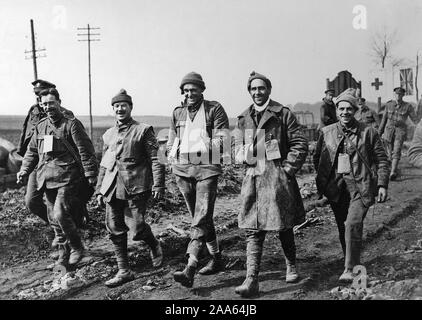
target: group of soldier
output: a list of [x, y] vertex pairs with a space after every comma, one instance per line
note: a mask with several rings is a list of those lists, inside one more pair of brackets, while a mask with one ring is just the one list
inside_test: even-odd
[[[224, 145], [229, 140], [230, 158], [245, 166], [241, 192], [242, 203], [238, 217], [238, 227], [245, 230], [246, 242], [246, 279], [234, 291], [242, 297], [256, 296], [259, 292], [258, 278], [265, 237], [268, 231], [277, 231], [283, 250], [286, 268], [285, 281], [289, 283], [298, 281], [299, 277], [296, 260], [296, 249], [293, 227], [305, 221], [305, 212], [295, 175], [306, 160], [308, 153], [308, 142], [301, 126], [290, 109], [270, 98], [273, 83], [266, 76], [252, 71], [247, 81], [247, 88], [253, 103], [238, 117], [235, 129], [229, 134], [229, 119], [220, 102], [204, 100], [205, 82], [200, 74], [192, 72], [184, 76], [180, 84], [183, 102], [173, 110], [167, 144], [166, 157], [191, 217], [190, 241], [186, 251], [186, 268], [173, 273], [175, 281], [186, 287], [192, 287], [196, 274], [207, 275], [218, 273], [225, 268], [213, 220], [218, 178], [222, 173]], [[160, 243], [145, 220], [147, 202], [150, 197], [161, 199], [165, 189], [165, 164], [160, 160], [158, 143], [152, 126], [135, 121], [132, 116], [133, 104], [131, 96], [123, 89], [110, 100], [116, 123], [104, 133], [101, 163], [97, 162], [93, 145], [80, 121], [68, 110], [61, 106], [60, 96], [54, 85], [40, 79], [33, 83], [38, 102], [30, 110], [24, 126], [19, 151], [24, 158], [21, 169], [17, 174], [18, 181], [29, 175], [26, 196], [26, 204], [29, 210], [49, 223], [55, 232], [54, 244], [58, 249], [58, 264], [77, 265], [86, 253], [77, 229], [86, 214], [86, 200], [81, 193], [89, 187], [95, 188], [95, 196], [99, 205], [106, 207], [105, 222], [117, 261], [118, 272], [104, 284], [114, 287], [135, 279], [128, 262], [128, 231], [132, 228], [134, 241], [144, 241], [148, 244], [153, 267], [160, 267], [163, 262], [163, 251]], [[353, 281], [353, 267], [360, 264], [363, 222], [369, 207], [376, 201], [386, 201], [391, 163], [380, 134], [393, 144], [393, 161], [399, 158], [397, 139], [401, 141], [400, 129], [403, 121], [411, 111], [401, 100], [402, 94], [397, 90], [397, 106], [389, 102], [378, 132], [377, 127], [366, 122], [370, 117], [362, 98], [358, 99], [354, 89], [348, 89], [334, 98], [331, 91], [327, 91], [321, 113], [323, 122], [313, 160], [317, 173], [316, 181], [319, 194], [327, 197], [335, 216], [346, 266], [338, 281], [347, 282]], [[199, 269], [201, 254], [206, 248], [210, 258], [207, 264]], [[128, 210], [134, 222], [130, 227], [125, 222], [125, 214]], [[44, 194], [47, 206], [43, 204]]]

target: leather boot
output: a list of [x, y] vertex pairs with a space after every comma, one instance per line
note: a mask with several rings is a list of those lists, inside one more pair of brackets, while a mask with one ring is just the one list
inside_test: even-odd
[[203, 275], [209, 275], [217, 273], [224, 270], [224, 266], [222, 257], [221, 252], [219, 252], [214, 255], [211, 256], [211, 258], [207, 264], [197, 272], [200, 274]]
[[159, 241], [157, 241], [157, 245], [156, 246], [151, 248], [150, 255], [152, 262], [153, 267], [156, 268], [160, 267], [162, 264], [163, 258], [163, 254], [161, 245]]
[[286, 283], [293, 283], [297, 281], [299, 277], [297, 272], [296, 267], [294, 264], [286, 264]]
[[190, 288], [193, 286], [195, 272], [197, 268], [191, 265], [187, 264], [184, 270], [182, 271], [178, 271], [174, 272], [173, 277], [174, 275], [174, 280], [184, 286]]
[[69, 244], [71, 249], [70, 254], [69, 260], [69, 264], [74, 265], [81, 261], [82, 257], [83, 259], [85, 249], [84, 248], [82, 244], [81, 240], [76, 231], [70, 238], [69, 236]]
[[135, 279], [134, 274], [129, 270], [128, 269], [124, 270], [120, 269], [116, 275], [111, 279], [106, 281], [105, 284], [108, 287], [113, 288], [119, 286], [123, 284], [131, 281]]
[[354, 278], [353, 274], [352, 269], [347, 269], [347, 267], [339, 278], [339, 282], [347, 284], [348, 283], [352, 283]]
[[64, 244], [58, 244], [58, 257], [56, 263], [57, 264], [66, 266], [69, 262], [70, 247], [69, 246], [67, 242]]
[[398, 172], [398, 165], [399, 159], [393, 159], [392, 162], [392, 166], [390, 176], [390, 180], [392, 181], [396, 180], [398, 174], [397, 170]]
[[247, 238], [247, 273], [245, 281], [239, 286], [234, 289], [236, 293], [243, 297], [251, 297], [255, 296], [259, 294], [259, 281], [258, 277], [260, 264], [262, 255], [262, 249], [263, 239], [259, 238]]

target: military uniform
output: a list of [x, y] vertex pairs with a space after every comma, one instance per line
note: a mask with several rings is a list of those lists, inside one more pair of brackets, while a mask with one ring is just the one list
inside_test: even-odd
[[336, 122], [338, 121], [336, 113], [336, 108], [333, 102], [329, 101], [325, 98], [323, 98], [323, 103], [320, 108], [320, 118], [321, 116], [319, 128], [321, 128], [320, 129], [326, 126]]
[[107, 130], [103, 136], [103, 155], [96, 189], [96, 193], [104, 196], [106, 204], [106, 227], [110, 235], [111, 240], [115, 246], [118, 257], [119, 270], [128, 269], [127, 250], [127, 233], [129, 229], [125, 222], [125, 208], [129, 209], [133, 223], [134, 233], [133, 240], [138, 241], [143, 240], [152, 248], [157, 247], [158, 243], [144, 217], [146, 212], [147, 202], [151, 194], [151, 190], [165, 189], [164, 180], [164, 165], [159, 163], [157, 156], [158, 144], [152, 127], [138, 122], [130, 118], [125, 124], [119, 124]]
[[[94, 148], [81, 122], [68, 114], [60, 113], [60, 117], [53, 123], [49, 118], [43, 118], [36, 126], [22, 163], [21, 171], [28, 175], [37, 167], [36, 173], [37, 189], [40, 193], [45, 192], [48, 210], [48, 219], [53, 228], [59, 244], [63, 246], [68, 243], [73, 250], [80, 250], [82, 246], [81, 239], [77, 232], [76, 221], [78, 217], [73, 216], [75, 203], [79, 203], [77, 196], [78, 188], [81, 181], [81, 168], [59, 137], [66, 140], [79, 156], [82, 164], [85, 177], [96, 177], [98, 171]], [[46, 135], [53, 136], [53, 151], [44, 153], [44, 142]]]
[[[387, 188], [390, 164], [377, 131], [372, 127], [354, 119], [348, 129], [339, 122], [323, 128], [317, 144], [313, 159], [314, 165], [317, 172], [316, 183], [319, 194], [326, 196], [334, 213], [339, 233], [339, 237], [345, 258], [345, 267], [348, 272], [360, 263], [360, 257], [363, 229], [363, 221], [369, 208], [374, 202], [380, 187]], [[356, 108], [354, 97], [346, 91], [338, 97], [337, 104], [341, 101], [348, 101]], [[341, 155], [342, 159], [347, 158], [344, 162], [339, 160]], [[344, 171], [342, 166], [348, 167]]]

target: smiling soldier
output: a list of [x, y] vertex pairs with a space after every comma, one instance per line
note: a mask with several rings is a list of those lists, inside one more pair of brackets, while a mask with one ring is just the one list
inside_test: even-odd
[[46, 196], [48, 211], [48, 219], [55, 232], [59, 248], [59, 257], [57, 263], [64, 265], [69, 264], [74, 265], [82, 259], [84, 252], [84, 248], [78, 232], [78, 220], [73, 213], [75, 206], [80, 205], [77, 192], [84, 174], [92, 187], [96, 184], [98, 168], [93, 145], [80, 121], [67, 113], [62, 112], [59, 94], [55, 87], [40, 92], [40, 99], [46, 115], [37, 125], [24, 157], [21, 169], [17, 174], [18, 182], [33, 171], [37, 166], [37, 187], [40, 192], [44, 191]]
[[229, 128], [229, 123], [227, 115], [221, 104], [216, 101], [209, 101], [204, 99], [203, 95], [205, 84], [200, 74], [191, 71], [181, 80], [180, 89], [185, 98], [182, 104], [174, 109], [170, 127], [168, 144], [169, 158], [172, 163], [172, 170], [176, 177], [176, 182], [184, 198], [192, 219], [191, 226], [191, 239], [187, 249], [188, 263], [183, 271], [175, 271], [174, 276], [175, 281], [187, 287], [192, 287], [200, 253], [205, 244], [211, 256], [208, 264], [199, 270], [199, 274], [206, 275], [217, 273], [223, 269], [223, 263], [213, 221], [214, 205], [217, 193], [217, 183], [218, 177], [222, 172], [220, 163], [214, 163], [213, 153], [215, 150], [214, 146], [220, 144], [220, 140], [215, 131], [223, 132]]
[[358, 109], [355, 89], [347, 89], [335, 99], [337, 116], [340, 121], [323, 128], [317, 144], [313, 160], [317, 174], [316, 181], [318, 192], [326, 196], [334, 213], [339, 233], [339, 237], [345, 260], [345, 270], [338, 280], [342, 282], [353, 282], [353, 268], [360, 263], [360, 257], [363, 229], [363, 221], [369, 208], [375, 201], [376, 196], [379, 202], [384, 202], [387, 197], [388, 178], [390, 164], [377, 130], [370, 125], [358, 121], [353, 117]]
[[106, 286], [115, 287], [134, 279], [134, 274], [130, 271], [127, 250], [127, 233], [129, 229], [125, 222], [125, 208], [129, 209], [134, 222], [134, 241], [144, 240], [149, 246], [153, 267], [161, 267], [163, 256], [161, 245], [152, 232], [151, 228], [145, 221], [147, 202], [151, 195], [151, 188], [154, 199], [161, 199], [164, 192], [164, 165], [159, 163], [157, 156], [158, 144], [152, 126], [135, 121], [131, 115], [133, 107], [132, 98], [122, 88], [119, 93], [113, 97], [111, 102], [116, 120], [116, 125], [105, 132], [103, 136], [103, 154], [100, 166], [100, 172], [96, 189], [98, 205], [106, 205], [106, 226], [113, 244], [119, 271], [114, 277], [106, 282]]
[[[242, 183], [242, 206], [238, 219], [239, 228], [246, 229], [247, 245], [246, 280], [234, 290], [243, 297], [250, 297], [259, 294], [259, 283], [258, 278], [265, 237], [268, 231], [277, 231], [284, 252], [286, 267], [286, 283], [295, 282], [299, 278], [296, 266], [296, 249], [293, 230], [294, 225], [304, 222], [305, 212], [295, 175], [305, 161], [308, 151], [308, 143], [298, 122], [293, 112], [288, 108], [270, 98], [272, 86], [270, 80], [262, 74], [252, 72], [247, 83], [247, 88], [253, 101], [252, 105], [239, 116], [234, 136], [234, 149], [236, 161], [246, 163], [246, 173]], [[255, 158], [250, 154], [256, 154]]]

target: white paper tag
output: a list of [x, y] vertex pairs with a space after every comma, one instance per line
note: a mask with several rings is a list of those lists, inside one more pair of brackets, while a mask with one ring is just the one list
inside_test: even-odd
[[342, 173], [346, 174], [351, 172], [350, 159], [349, 155], [344, 153], [340, 153], [338, 159], [337, 173], [344, 174]]
[[276, 139], [272, 139], [272, 140], [266, 142], [265, 145], [267, 160], [273, 160], [281, 158], [278, 142]]
[[176, 137], [173, 144], [171, 149], [169, 153], [169, 157], [174, 158], [176, 158], [177, 154], [177, 151], [180, 143], [180, 139], [177, 137]]
[[53, 150], [53, 135], [46, 135], [44, 136], [43, 153], [52, 152]]

